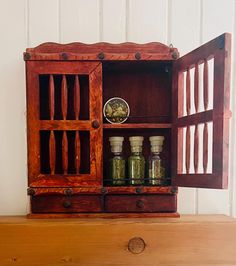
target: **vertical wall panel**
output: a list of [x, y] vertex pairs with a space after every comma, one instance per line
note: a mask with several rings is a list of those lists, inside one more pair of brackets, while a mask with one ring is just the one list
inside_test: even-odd
[[58, 0], [39, 0], [41, 1], [35, 0], [29, 0], [29, 8], [28, 6], [29, 14], [29, 37], [28, 35], [29, 41], [29, 46], [33, 47], [43, 42], [59, 42], [59, 26], [58, 22], [59, 18], [58, 13]]
[[[16, 1], [10, 0], [1, 0], [0, 5], [0, 19], [1, 49], [4, 53], [2, 54], [0, 68], [0, 117], [1, 121], [0, 128], [1, 139], [0, 170], [1, 185], [0, 190], [0, 215], [9, 215], [26, 214], [27, 200], [26, 190], [27, 184], [27, 178], [25, 104], [25, 78], [24, 63], [22, 59], [22, 53], [27, 46], [34, 46], [47, 41], [52, 41], [65, 43], [76, 41], [91, 43], [99, 41], [122, 42], [126, 40], [143, 43], [151, 41], [159, 41], [167, 44], [171, 43], [178, 48], [182, 55], [188, 52], [225, 31], [233, 32], [233, 22], [236, 30], [235, 1], [210, 0], [206, 1], [202, 0], [88, 0], [20, 0]], [[193, 213], [197, 211], [201, 213], [229, 213], [231, 199], [229, 191], [211, 190], [202, 190], [180, 188], [178, 200], [179, 204], [178, 209], [180, 213]], [[231, 189], [234, 193], [232, 197], [234, 201], [233, 213], [236, 217], [236, 167], [232, 164], [234, 179], [231, 183]], [[235, 109], [235, 94], [233, 88], [234, 97], [231, 108]], [[236, 132], [234, 109], [233, 109], [234, 132]], [[234, 76], [234, 88], [236, 85], [236, 80]], [[236, 50], [236, 40], [233, 48]], [[235, 70], [235, 61], [233, 61]]]
[[108, 42], [117, 43], [125, 42], [126, 36], [126, 1], [124, 0], [103, 0], [102, 3], [103, 3], [102, 10], [102, 41]]
[[233, 83], [232, 81], [231, 98], [232, 117], [231, 126], [232, 124], [231, 129], [232, 129], [231, 134], [231, 161], [230, 159], [231, 165], [231, 174], [232, 178], [231, 185], [231, 197], [230, 199], [232, 204], [231, 213], [236, 219], [236, 165], [234, 161], [236, 157], [236, 106], [235, 102], [236, 98], [236, 77], [235, 73], [236, 69], [236, 60], [234, 59], [236, 54], [236, 6], [236, 2], [234, 2], [234, 12], [235, 10], [234, 17], [234, 28], [233, 30], [234, 34], [232, 37], [233, 42], [232, 61], [232, 77]]
[[127, 27], [128, 37], [128, 41], [138, 42], [139, 43], [143, 43], [153, 41], [158, 41], [163, 43], [167, 43], [167, 12], [168, 8], [166, 0], [128, 0], [128, 16], [127, 20], [128, 24]]
[[0, 1], [0, 26], [1, 46], [0, 83], [0, 137], [1, 135], [0, 155], [0, 215], [23, 215], [26, 213], [27, 199], [26, 191], [27, 185], [26, 150], [26, 132], [25, 109], [25, 78], [24, 63], [22, 54], [26, 46], [26, 21], [25, 10], [26, 12], [25, 0], [19, 0], [17, 1], [9, 0], [7, 1]]
[[64, 43], [79, 41], [80, 42], [91, 43], [98, 42], [100, 33], [99, 28], [99, 0], [60, 0], [60, 28], [61, 42]]
[[[210, 0], [206, 1], [203, 1], [202, 12], [202, 42], [205, 42], [225, 32], [233, 32], [234, 14], [234, 1], [232, 0], [225, 1], [217, 0]], [[230, 197], [229, 190], [217, 190], [203, 189], [199, 189], [199, 193], [198, 202], [199, 213], [211, 213], [230, 214]], [[229, 174], [229, 178], [231, 177]]]
[[[170, 2], [169, 11], [170, 9], [169, 18], [169, 42], [179, 49], [181, 56], [194, 49], [199, 46], [200, 40], [200, 0], [188, 1], [190, 0], [175, 0]], [[196, 189], [190, 188], [179, 188], [178, 209], [180, 213], [195, 213], [196, 209], [196, 201], [197, 193]]]

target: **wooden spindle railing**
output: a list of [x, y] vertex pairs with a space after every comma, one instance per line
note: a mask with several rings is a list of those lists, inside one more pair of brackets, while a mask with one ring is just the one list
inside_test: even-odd
[[[63, 120], [66, 120], [67, 116], [67, 109], [68, 93], [66, 77], [66, 75], [63, 75], [62, 79], [61, 94], [61, 102], [62, 116]], [[62, 142], [62, 163], [63, 173], [66, 174], [68, 173], [68, 141], [66, 131], [63, 131]]]
[[74, 107], [75, 119], [77, 120], [79, 119], [80, 107], [80, 89], [79, 78], [77, 74], [75, 77], [74, 92]]
[[191, 70], [187, 69], [186, 82], [186, 109], [187, 115], [190, 115], [191, 109], [191, 99], [190, 84], [190, 71]]
[[209, 98], [208, 100], [209, 96], [208, 97], [209, 93], [209, 89], [208, 72], [208, 61], [206, 60], [204, 60], [204, 64], [203, 77], [203, 87], [204, 103], [204, 110], [206, 111], [208, 108]]
[[[75, 119], [78, 120], [79, 120], [80, 108], [80, 86], [79, 79], [78, 75], [75, 76], [74, 93], [74, 107]], [[80, 172], [80, 165], [81, 161], [80, 154], [80, 138], [79, 131], [76, 131], [75, 134], [75, 164], [76, 174], [79, 174]]]
[[66, 174], [68, 173], [68, 141], [66, 131], [63, 131], [62, 144], [62, 159], [63, 173]]
[[[209, 99], [209, 86], [208, 67], [208, 61], [206, 60], [204, 60], [203, 79], [203, 86], [204, 104], [204, 109], [205, 111], [208, 109]], [[206, 123], [204, 123], [203, 136], [203, 168], [205, 174], [207, 172], [208, 164], [208, 124]]]
[[67, 105], [68, 97], [67, 86], [66, 77], [64, 74], [62, 79], [61, 94], [61, 104], [62, 114], [63, 120], [66, 120], [67, 114]]
[[[186, 131], [186, 142], [185, 161], [186, 173], [188, 174], [190, 170], [190, 128], [191, 127], [187, 126]], [[191, 70], [187, 69], [186, 80], [186, 109], [187, 115], [190, 115], [191, 107], [191, 100], [190, 83], [190, 71]]]
[[186, 168], [186, 173], [189, 174], [190, 170], [190, 128], [191, 127], [187, 126], [186, 131], [186, 154], [185, 158], [186, 162], [185, 160], [186, 166], [185, 164]]
[[194, 80], [194, 98], [195, 112], [197, 113], [199, 110], [199, 65], [197, 64], [195, 64]]
[[[195, 64], [194, 79], [194, 98], [195, 112], [197, 113], [199, 110], [199, 65], [197, 64]], [[198, 173], [199, 159], [199, 136], [198, 123], [194, 128], [194, 169], [195, 173]]]
[[50, 116], [50, 120], [53, 120], [54, 119], [54, 115], [55, 105], [54, 100], [55, 96], [54, 95], [55, 91], [54, 84], [54, 80], [53, 75], [50, 75], [49, 86], [49, 106]]
[[75, 164], [76, 174], [79, 174], [80, 172], [80, 165], [81, 161], [80, 154], [81, 153], [80, 150], [80, 138], [79, 131], [76, 131], [75, 136]]
[[203, 136], [203, 167], [204, 173], [207, 173], [208, 161], [208, 124], [206, 123], [204, 123]]
[[50, 171], [53, 176], [55, 173], [55, 163], [56, 155], [55, 157], [56, 152], [55, 139], [54, 131], [51, 130], [50, 132], [49, 145], [49, 155], [50, 167]]
[[199, 161], [199, 134], [198, 123], [195, 127], [194, 134], [194, 169], [195, 173], [198, 173]]

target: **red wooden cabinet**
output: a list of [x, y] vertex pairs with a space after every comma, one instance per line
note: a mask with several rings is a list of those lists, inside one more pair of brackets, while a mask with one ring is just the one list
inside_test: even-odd
[[[24, 56], [26, 63], [27, 95], [28, 147], [28, 193], [31, 198], [31, 213], [35, 215], [61, 213], [66, 215], [88, 213], [99, 213], [105, 217], [108, 212], [118, 216], [143, 215], [176, 215], [177, 186], [212, 188], [227, 188], [228, 162], [229, 109], [230, 61], [230, 35], [226, 33], [180, 58], [177, 49], [159, 43], [139, 44], [128, 43], [120, 44], [101, 43], [88, 45], [79, 43], [67, 44], [44, 43], [34, 48], [28, 48]], [[144, 135], [143, 155], [147, 158], [150, 151], [148, 137], [152, 135], [161, 135], [165, 137], [163, 157], [168, 182], [166, 186], [110, 186], [108, 164], [110, 156], [109, 136], [121, 135], [125, 137], [123, 148], [126, 159], [130, 152], [128, 137], [134, 135]], [[109, 124], [103, 117], [102, 111], [105, 101], [116, 96], [123, 98], [128, 102], [131, 110], [130, 118], [123, 124]]]

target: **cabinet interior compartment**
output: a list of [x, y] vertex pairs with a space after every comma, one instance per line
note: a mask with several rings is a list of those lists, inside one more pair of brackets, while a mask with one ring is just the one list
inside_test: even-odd
[[[172, 66], [171, 62], [159, 62], [108, 62], [104, 63], [103, 72], [103, 104], [109, 99], [113, 97], [121, 97], [128, 102], [130, 109], [130, 115], [126, 122], [127, 123], [160, 123], [158, 122], [169, 123], [171, 119], [171, 96], [172, 80], [171, 76]], [[106, 123], [105, 118], [103, 123]]]
[[116, 136], [124, 136], [123, 149], [123, 156], [126, 161], [126, 182], [125, 186], [129, 185], [128, 184], [127, 164], [127, 160], [131, 153], [130, 149], [129, 136], [143, 136], [144, 138], [143, 145], [143, 149], [142, 153], [145, 158], [146, 164], [145, 174], [145, 178], [147, 178], [147, 164], [151, 151], [149, 137], [156, 135], [164, 136], [165, 138], [164, 142], [163, 149], [161, 156], [163, 163], [165, 169], [166, 185], [170, 185], [171, 169], [171, 129], [136, 129], [105, 129], [103, 133], [103, 166], [104, 186], [109, 186], [112, 184], [111, 179], [109, 175], [109, 160], [112, 156], [109, 140], [109, 137]]

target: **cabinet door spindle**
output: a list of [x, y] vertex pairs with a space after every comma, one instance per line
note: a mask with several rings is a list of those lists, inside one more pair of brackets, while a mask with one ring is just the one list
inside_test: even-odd
[[63, 173], [66, 174], [68, 173], [68, 141], [66, 131], [63, 131], [62, 144], [62, 159]]
[[75, 136], [75, 162], [76, 174], [79, 174], [80, 172], [80, 140], [79, 131], [76, 131]]
[[190, 115], [191, 107], [191, 99], [190, 84], [190, 71], [191, 70], [187, 69], [186, 82], [186, 107], [187, 115]]
[[206, 123], [204, 123], [203, 136], [203, 168], [205, 174], [207, 172], [208, 162], [208, 124]]
[[53, 75], [50, 75], [49, 86], [49, 104], [50, 116], [50, 120], [53, 120], [54, 118], [54, 107], [55, 109], [54, 105], [55, 107], [54, 102], [54, 90], [55, 92], [54, 85], [54, 80]]
[[186, 163], [186, 172], [188, 175], [190, 168], [190, 128], [191, 127], [187, 126], [186, 133], [186, 159], [185, 157]]
[[55, 174], [55, 160], [56, 156], [55, 158], [56, 151], [55, 142], [55, 138], [54, 131], [51, 130], [50, 132], [49, 145], [49, 150], [50, 166], [50, 170], [52, 175]]
[[80, 89], [79, 78], [77, 74], [75, 77], [74, 93], [74, 107], [75, 119], [78, 120], [79, 120], [80, 106]]
[[208, 91], [209, 87], [208, 78], [208, 61], [206, 60], [204, 60], [203, 81], [203, 86], [204, 102], [204, 109], [207, 110], [208, 108]]
[[195, 173], [198, 173], [199, 157], [199, 138], [198, 123], [195, 127], [194, 136], [194, 169]]
[[67, 92], [68, 94], [67, 90], [67, 86], [66, 77], [67, 76], [63, 75], [62, 83], [61, 94], [61, 98], [62, 114], [63, 120], [66, 120], [67, 114], [67, 99], [68, 97]]
[[194, 98], [195, 112], [197, 113], [199, 109], [199, 68], [198, 64], [195, 64], [194, 80]]

